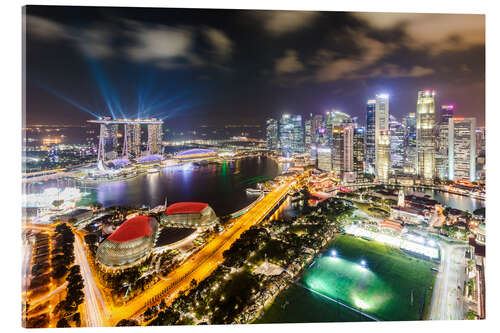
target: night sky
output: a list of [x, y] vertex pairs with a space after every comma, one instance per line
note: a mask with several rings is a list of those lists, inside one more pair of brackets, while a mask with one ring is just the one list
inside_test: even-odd
[[267, 117], [277, 117], [284, 112], [302, 114], [321, 113], [328, 109], [338, 109], [360, 118], [360, 123], [364, 125], [366, 100], [378, 93], [388, 93], [390, 97], [390, 113], [398, 118], [416, 109], [417, 89], [433, 88], [437, 92], [436, 110], [442, 104], [456, 104], [456, 116], [475, 116], [480, 126], [484, 124], [485, 102], [484, 15], [401, 14], [269, 11], [167, 9], [28, 6], [26, 10], [27, 124], [80, 124], [97, 116], [109, 116], [134, 118], [152, 116], [163, 119], [168, 127], [190, 128], [205, 124], [263, 124]]

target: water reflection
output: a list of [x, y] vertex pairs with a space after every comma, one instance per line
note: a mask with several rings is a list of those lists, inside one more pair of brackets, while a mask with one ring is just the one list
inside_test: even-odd
[[198, 167], [191, 164], [163, 168], [160, 173], [139, 175], [135, 178], [129, 180], [99, 184], [96, 189], [96, 201], [100, 203], [105, 207], [120, 205], [134, 206], [138, 207], [144, 205], [152, 207], [163, 204], [166, 196], [169, 202], [190, 201], [200, 201], [209, 203], [218, 215], [225, 215], [241, 209], [253, 201], [255, 197], [247, 197], [245, 191], [247, 187], [254, 186], [254, 182], [276, 177], [278, 173], [278, 165], [271, 159], [264, 157], [260, 159], [253, 157], [232, 162], [234, 169], [227, 162], [220, 165], [212, 164]]

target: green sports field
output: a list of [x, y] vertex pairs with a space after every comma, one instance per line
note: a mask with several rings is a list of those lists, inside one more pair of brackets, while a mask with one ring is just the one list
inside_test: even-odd
[[[431, 270], [434, 264], [430, 262], [412, 257], [397, 249], [372, 241], [368, 241], [350, 236], [340, 235], [332, 243], [329, 249], [337, 252], [337, 256], [330, 256], [328, 251], [324, 256], [318, 258], [313, 266], [306, 271], [301, 282], [308, 288], [360, 310], [381, 320], [417, 320], [424, 318], [432, 296], [432, 289], [435, 278]], [[366, 267], [360, 266], [361, 260], [366, 260]]]

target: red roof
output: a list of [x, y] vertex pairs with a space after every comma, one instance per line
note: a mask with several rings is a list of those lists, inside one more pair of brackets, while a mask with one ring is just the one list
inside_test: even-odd
[[380, 227], [392, 229], [397, 231], [400, 232], [403, 230], [403, 226], [399, 222], [390, 220], [383, 220], [385, 221], [379, 222]]
[[207, 203], [197, 202], [179, 202], [181, 203], [176, 203], [169, 206], [166, 210], [166, 214], [169, 215], [177, 214], [194, 213], [201, 213], [208, 205]]
[[130, 241], [147, 236], [151, 235], [152, 229], [149, 221], [153, 218], [148, 216], [136, 216], [126, 221], [106, 239], [113, 242], [125, 242]]

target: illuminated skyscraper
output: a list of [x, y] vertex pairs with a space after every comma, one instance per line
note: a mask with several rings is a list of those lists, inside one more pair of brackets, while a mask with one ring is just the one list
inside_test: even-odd
[[390, 149], [390, 130], [380, 130], [377, 136], [377, 146], [376, 165], [375, 167], [377, 180], [380, 182], [388, 182], [389, 178], [390, 166], [391, 162]]
[[401, 123], [397, 121], [395, 117], [390, 116], [389, 127], [390, 131], [391, 161], [391, 169], [398, 169], [402, 170], [403, 166], [405, 148], [404, 145], [405, 134], [404, 127]]
[[365, 132], [364, 128], [360, 127], [354, 129], [353, 142], [353, 169], [357, 181], [360, 181], [364, 179], [364, 169], [365, 147]]
[[435, 175], [435, 141], [434, 134], [435, 112], [435, 91], [426, 90], [418, 92], [416, 118], [417, 140], [417, 161], [416, 165], [417, 175], [425, 182], [432, 182]]
[[296, 153], [303, 153], [305, 152], [304, 143], [304, 130], [302, 122], [302, 116], [298, 115], [296, 115], [292, 117], [293, 130], [292, 150]]
[[343, 161], [343, 180], [346, 182], [354, 182], [356, 179], [356, 175], [354, 169], [354, 137], [355, 129], [354, 125], [349, 125], [344, 127], [344, 142], [343, 152], [344, 156]]
[[126, 146], [128, 150], [127, 155], [128, 153], [128, 158], [139, 158], [141, 154], [141, 124], [124, 124], [124, 130], [126, 133], [127, 146]]
[[321, 128], [324, 128], [323, 123], [323, 118], [321, 114], [318, 114], [313, 117], [311, 128], [312, 138], [313, 143], [316, 144], [318, 143], [319, 139], [319, 132]]
[[162, 128], [161, 124], [149, 124], [148, 126], [147, 124], [148, 130], [148, 150], [149, 154], [157, 154], [162, 155], [163, 153], [162, 138]]
[[329, 147], [325, 146], [321, 146], [317, 148], [317, 151], [318, 169], [326, 171], [332, 171], [332, 149]]
[[454, 117], [454, 105], [443, 105], [441, 106], [440, 115], [440, 119], [439, 123], [441, 124], [444, 123], [448, 123], [449, 119]]
[[296, 153], [304, 153], [304, 133], [302, 125], [302, 117], [299, 115], [295, 115], [283, 114], [280, 121], [279, 126], [279, 130], [280, 146], [282, 151], [285, 155]]
[[332, 136], [333, 144], [333, 170], [336, 175], [341, 179], [343, 178], [344, 168], [344, 157], [345, 159], [344, 152], [344, 127], [338, 125], [333, 127], [333, 138]]
[[436, 139], [436, 154], [435, 158], [436, 168], [436, 174], [439, 178], [444, 179], [448, 178], [449, 173], [448, 168], [449, 161], [448, 160], [448, 147], [449, 119], [453, 118], [454, 110], [454, 105], [441, 105], [440, 121], [436, 127], [435, 135]]
[[375, 168], [375, 174], [379, 174], [376, 169], [378, 164], [376, 160], [379, 155], [377, 152], [379, 142], [378, 137], [382, 131], [386, 131], [389, 130], [389, 96], [386, 94], [377, 94], [375, 99], [367, 101], [367, 120], [366, 145], [367, 163], [370, 169]]
[[403, 168], [405, 173], [416, 174], [416, 158], [417, 154], [416, 145], [416, 117], [414, 112], [407, 115], [403, 120], [403, 125], [405, 129], [404, 154]]
[[450, 180], [467, 179], [474, 182], [476, 178], [476, 118], [449, 118], [449, 141], [448, 153], [449, 165], [448, 167]]
[[368, 100], [367, 104], [366, 125], [366, 160], [367, 164], [373, 167], [375, 163], [375, 120], [376, 100]]
[[118, 143], [118, 125], [114, 124], [102, 124], [101, 129], [100, 135], [103, 139], [102, 151], [100, 152], [103, 156], [103, 160], [112, 160], [117, 158], [118, 154], [117, 155]]
[[312, 119], [309, 119], [305, 121], [305, 126], [304, 124], [305, 130], [305, 149], [308, 150], [309, 150], [313, 142], [313, 139], [314, 135], [312, 131]]
[[274, 119], [271, 118], [266, 121], [266, 138], [267, 148], [270, 150], [276, 150], [278, 147], [278, 121]]

